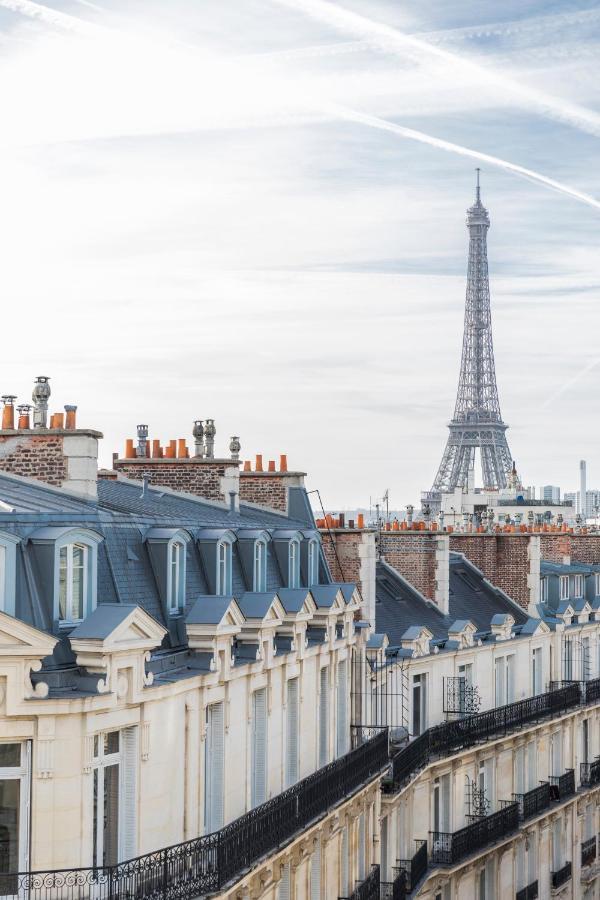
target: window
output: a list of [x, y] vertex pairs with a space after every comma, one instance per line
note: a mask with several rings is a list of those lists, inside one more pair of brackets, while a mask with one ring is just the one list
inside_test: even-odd
[[267, 800], [267, 707], [266, 688], [261, 688], [252, 694], [252, 743], [251, 804], [253, 809]]
[[348, 715], [347, 692], [348, 685], [347, 672], [347, 660], [342, 660], [338, 662], [337, 671], [337, 714], [336, 737], [336, 749], [338, 757], [346, 753], [348, 749]]
[[4, 873], [20, 872], [28, 867], [28, 837], [30, 828], [29, 809], [29, 796], [30, 742], [25, 743], [0, 743], [0, 884], [1, 896], [22, 896], [15, 879], [9, 878]]
[[572, 639], [565, 637], [563, 647], [563, 677], [565, 681], [569, 681], [573, 679], [573, 646]]
[[587, 636], [582, 638], [581, 645], [581, 680], [588, 681], [591, 677], [591, 660], [590, 637]]
[[583, 575], [579, 575], [573, 576], [573, 598], [583, 598]]
[[267, 549], [266, 542], [261, 539], [255, 540], [254, 550], [253, 585], [254, 592], [266, 592], [266, 575]]
[[89, 551], [87, 546], [78, 544], [68, 544], [60, 548], [59, 555], [59, 619], [61, 623], [73, 623], [81, 621], [84, 616], [84, 602], [87, 595], [87, 555]]
[[218, 830], [223, 826], [224, 814], [223, 796], [224, 792], [224, 758], [225, 754], [224, 737], [224, 707], [222, 701], [206, 707], [205, 765], [205, 833], [211, 833]]
[[565, 575], [566, 576], [560, 576], [559, 580], [560, 596], [560, 601], [569, 599], [569, 577]]
[[418, 736], [427, 729], [427, 699], [426, 674], [413, 675], [412, 704], [412, 732], [413, 736]]
[[315, 847], [310, 862], [310, 900], [321, 900], [321, 841], [319, 836], [316, 841]]
[[532, 654], [532, 695], [540, 695], [543, 691], [542, 654], [542, 647], [533, 649]]
[[288, 587], [292, 588], [296, 588], [300, 586], [300, 546], [298, 540], [291, 540], [289, 544], [288, 569]]
[[319, 713], [318, 754], [319, 759], [318, 764], [321, 768], [329, 762], [329, 667], [323, 667], [320, 671]]
[[169, 576], [168, 597], [169, 609], [171, 613], [177, 613], [182, 611], [185, 605], [185, 545], [179, 541], [175, 541], [170, 545], [169, 558]]
[[495, 659], [495, 706], [497, 707], [505, 705], [506, 701], [506, 692], [505, 657], [500, 657]]
[[542, 602], [546, 603], [548, 600], [548, 580], [545, 576], [540, 579], [540, 598]]
[[317, 585], [319, 582], [319, 543], [315, 540], [310, 540], [308, 547], [308, 586]]
[[137, 755], [137, 728], [129, 728], [96, 734], [93, 739], [93, 827], [92, 832], [93, 866], [103, 867], [114, 865], [123, 859], [128, 859], [134, 856], [137, 849], [135, 840], [137, 800], [136, 789]]
[[231, 594], [232, 588], [232, 547], [229, 541], [225, 540], [221, 540], [217, 545], [217, 569], [216, 594], [227, 596]]
[[299, 755], [299, 679], [295, 677], [287, 681], [286, 727], [286, 757], [285, 766], [286, 774], [284, 786], [288, 787], [297, 782], [299, 775], [298, 769]]
[[600, 596], [600, 573], [595, 573], [595, 595], [596, 597]]
[[451, 829], [450, 805], [451, 801], [451, 777], [448, 773], [435, 779], [433, 789], [433, 819], [435, 832], [448, 833]]

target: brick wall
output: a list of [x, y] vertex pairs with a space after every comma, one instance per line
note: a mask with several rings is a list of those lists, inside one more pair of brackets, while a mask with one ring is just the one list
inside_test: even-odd
[[114, 460], [113, 467], [119, 473], [129, 478], [141, 480], [147, 475], [150, 484], [165, 486], [172, 490], [190, 493], [209, 500], [229, 502], [223, 491], [222, 480], [230, 469], [238, 465], [230, 460], [199, 460], [189, 459], [134, 460], [128, 459]]
[[375, 624], [375, 602], [376, 532], [371, 529], [352, 529], [341, 528], [332, 530], [321, 529], [322, 546], [334, 581], [356, 583], [362, 598], [361, 617]]
[[379, 546], [381, 556], [423, 595], [432, 601], [436, 602], [436, 555], [438, 534], [432, 533], [420, 533], [383, 531], [380, 536]]
[[561, 563], [570, 556], [571, 561], [589, 564], [600, 564], [600, 534], [546, 534], [542, 533], [540, 537], [541, 545], [541, 556], [543, 560]]
[[287, 513], [287, 486], [286, 475], [277, 473], [272, 474], [266, 473], [242, 472], [240, 474], [240, 500], [256, 504]]
[[60, 486], [67, 478], [67, 461], [63, 451], [63, 436], [59, 434], [21, 434], [17, 435], [0, 435], [0, 470], [8, 473], [36, 479], [54, 486]]
[[529, 552], [530, 534], [459, 534], [453, 533], [450, 537], [450, 550], [462, 553], [483, 572], [484, 576], [496, 586], [500, 588], [523, 608], [527, 608], [530, 601], [529, 580], [530, 569]]

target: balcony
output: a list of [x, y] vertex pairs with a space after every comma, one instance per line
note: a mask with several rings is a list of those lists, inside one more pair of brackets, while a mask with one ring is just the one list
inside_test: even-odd
[[525, 820], [542, 812], [550, 806], [551, 798], [550, 784], [543, 781], [540, 785], [523, 794], [513, 794], [513, 799], [519, 804], [519, 816], [520, 820]]
[[575, 794], [575, 774], [573, 769], [569, 769], [559, 776], [549, 776], [550, 788], [550, 796], [551, 800], [559, 802]]
[[572, 877], [572, 866], [571, 862], [567, 862], [563, 867], [551, 873], [551, 883], [553, 889], [557, 889], [566, 883]]
[[427, 869], [428, 860], [427, 853], [427, 841], [423, 840], [416, 840], [418, 848], [416, 852], [410, 860], [399, 860], [398, 863], [399, 868], [406, 873], [406, 880], [407, 890], [411, 891], [415, 890], [416, 886], [424, 875]]
[[500, 840], [518, 828], [519, 820], [519, 809], [517, 801], [506, 804], [503, 808], [488, 816], [480, 818], [456, 832], [452, 833], [432, 832], [432, 862], [439, 865], [452, 865], [461, 861], [466, 857], [490, 844]]
[[569, 682], [551, 691], [503, 706], [432, 727], [407, 745], [392, 758], [391, 777], [382, 786], [383, 793], [396, 793], [405, 782], [432, 759], [445, 756], [478, 743], [496, 738], [534, 722], [563, 713], [580, 705], [582, 690], [579, 682]]
[[524, 888], [520, 890], [516, 893], [516, 900], [537, 900], [538, 896], [538, 881], [536, 880]]
[[595, 861], [597, 854], [596, 836], [595, 836], [581, 843], [581, 868], [592, 864]]
[[355, 889], [348, 898], [338, 898], [338, 900], [380, 900], [380, 869], [379, 865], [374, 865], [370, 873], [364, 881], [358, 883]]
[[[388, 761], [388, 732], [384, 729], [348, 754], [337, 759], [270, 800], [230, 823], [217, 832], [102, 869], [90, 868], [2, 875], [2, 883], [11, 883], [11, 893], [27, 895], [27, 900], [112, 900], [133, 896], [138, 900], [153, 900], [167, 896], [172, 900], [184, 900], [217, 891], [310, 823], [325, 815], [335, 805], [351, 796], [362, 786], [377, 778]], [[369, 898], [370, 894], [355, 894], [361, 898]]]
[[394, 868], [394, 882], [380, 882], [380, 900], [405, 900], [410, 890], [408, 883], [408, 876], [406, 870], [399, 868]]
[[600, 782], [600, 758], [597, 758], [590, 763], [580, 763], [580, 782], [583, 787], [590, 787]]

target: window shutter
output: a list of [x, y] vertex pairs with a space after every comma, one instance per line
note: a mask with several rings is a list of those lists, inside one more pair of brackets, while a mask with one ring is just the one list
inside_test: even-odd
[[316, 844], [311, 860], [310, 877], [310, 900], [321, 900], [321, 844], [319, 839]]
[[290, 892], [290, 864], [289, 862], [283, 867], [278, 889], [278, 895], [277, 893], [278, 900], [290, 900], [291, 893]]
[[329, 761], [329, 688], [328, 667], [324, 667], [320, 671], [319, 721], [319, 767], [325, 766]]
[[448, 774], [444, 774], [441, 779], [442, 792], [441, 805], [441, 817], [442, 831], [447, 833], [451, 831], [450, 823], [451, 803], [451, 776]]
[[137, 850], [137, 784], [138, 762], [138, 727], [130, 727], [122, 730], [120, 735], [122, 750], [122, 763], [120, 767], [121, 788], [120, 847], [120, 860], [128, 860], [136, 856]]
[[525, 751], [524, 747], [518, 747], [514, 755], [515, 777], [515, 792], [520, 794], [525, 793], [525, 764], [524, 759], [525, 755]]
[[495, 703], [496, 707], [505, 705], [504, 694], [504, 658], [501, 657], [495, 660]]
[[347, 662], [345, 660], [338, 662], [337, 673], [337, 720], [336, 749], [338, 757], [347, 752], [347, 734], [348, 730], [347, 715]]
[[515, 656], [512, 655], [506, 658], [506, 682], [507, 686], [506, 693], [506, 703], [512, 703], [515, 699], [515, 681], [514, 677], [515, 671]]
[[365, 814], [361, 813], [359, 817], [359, 833], [358, 866], [358, 879], [362, 882], [366, 876], [366, 866], [365, 862], [366, 850], [365, 819]]
[[299, 716], [299, 703], [298, 678], [292, 678], [287, 683], [286, 763], [286, 788], [298, 781], [299, 774], [298, 770]]
[[205, 833], [210, 833], [223, 827], [224, 754], [224, 714], [223, 703], [219, 702], [208, 707], [208, 717], [206, 741], [205, 780]]
[[528, 791], [537, 786], [537, 769], [536, 746], [536, 740], [528, 742], [527, 749], [528, 787]]
[[381, 856], [381, 865], [380, 863], [381, 880], [385, 882], [387, 881], [388, 867], [388, 818], [384, 816], [381, 820], [380, 840]]
[[349, 892], [349, 859], [348, 836], [348, 826], [346, 825], [342, 831], [341, 854], [341, 895], [345, 898]]
[[252, 780], [252, 807], [255, 807], [266, 801], [267, 785], [267, 714], [266, 687], [254, 692], [252, 696], [253, 702], [253, 725]]

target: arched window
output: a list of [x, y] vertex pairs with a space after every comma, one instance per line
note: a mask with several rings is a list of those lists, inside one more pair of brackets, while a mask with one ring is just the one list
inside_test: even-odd
[[88, 594], [88, 559], [89, 547], [80, 543], [71, 543], [61, 547], [59, 553], [59, 593], [58, 602], [60, 622], [73, 623], [81, 621], [85, 615], [86, 598]]
[[254, 546], [253, 588], [254, 592], [262, 592], [266, 591], [266, 574], [267, 552], [266, 542], [262, 539], [256, 539]]
[[319, 545], [317, 540], [310, 540], [308, 548], [308, 586], [317, 585], [319, 582]]
[[296, 588], [300, 586], [300, 545], [298, 540], [294, 539], [289, 542], [288, 571], [288, 587], [292, 588]]
[[223, 539], [217, 543], [217, 568], [216, 591], [217, 595], [230, 595], [232, 590], [232, 547], [229, 541]]
[[185, 545], [179, 541], [175, 541], [170, 545], [169, 558], [169, 572], [168, 597], [169, 609], [171, 613], [177, 613], [183, 610], [185, 603]]

